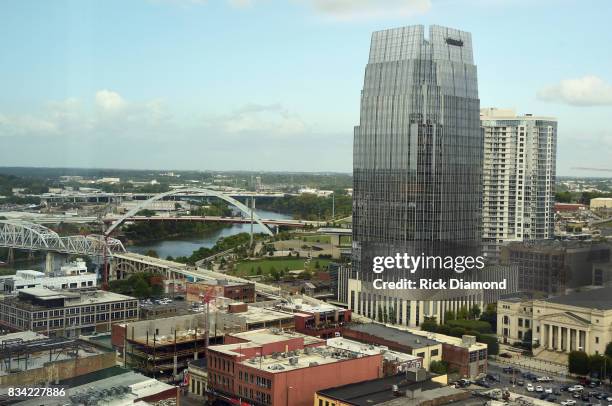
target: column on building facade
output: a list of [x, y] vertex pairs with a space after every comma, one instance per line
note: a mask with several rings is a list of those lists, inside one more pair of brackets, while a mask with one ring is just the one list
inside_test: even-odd
[[566, 349], [565, 347], [566, 352], [570, 352], [572, 351], [571, 344], [571, 328], [568, 327], [566, 330]]
[[547, 348], [552, 350], [554, 348], [553, 345], [553, 326], [549, 324], [548, 325], [548, 337]]
[[587, 354], [590, 353], [590, 346], [588, 336], [589, 331], [588, 330], [584, 330], [584, 350]]
[[563, 330], [561, 326], [557, 326], [557, 345], [556, 349], [559, 351], [561, 351], [563, 350], [562, 343], [562, 332]]

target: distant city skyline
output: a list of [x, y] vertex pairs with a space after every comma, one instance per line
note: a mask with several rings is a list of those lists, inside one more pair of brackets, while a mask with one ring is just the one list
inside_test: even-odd
[[0, 143], [3, 153], [0, 165], [141, 169], [352, 172], [353, 126], [359, 122], [359, 95], [372, 31], [414, 24], [452, 26], [472, 33], [479, 79], [481, 107], [515, 108], [517, 113], [556, 117], [559, 121], [557, 172], [559, 176], [607, 176], [605, 172], [570, 169], [575, 167], [608, 168], [612, 134], [606, 119], [612, 105], [612, 55], [606, 51], [612, 38], [606, 24], [612, 5], [605, 1], [590, 2], [542, 0], [536, 3], [522, 0], [394, 0], [386, 1], [298, 0], [290, 2], [267, 0], [144, 0], [128, 2], [110, 1], [2, 2], [0, 10], [6, 19], [1, 29], [3, 91], [0, 95]]

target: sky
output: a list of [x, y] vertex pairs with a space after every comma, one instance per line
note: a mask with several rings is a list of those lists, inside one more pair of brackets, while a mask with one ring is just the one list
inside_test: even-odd
[[472, 32], [481, 107], [515, 108], [517, 112], [558, 117], [557, 175], [610, 175], [604, 172], [572, 169], [578, 167], [612, 169], [612, 32], [609, 28], [612, 4], [609, 0], [258, 0], [54, 0], [50, 1], [8, 0], [0, 3], [0, 166], [12, 166], [275, 171], [352, 172], [353, 127], [359, 123], [360, 94], [372, 31], [406, 25], [442, 25]]

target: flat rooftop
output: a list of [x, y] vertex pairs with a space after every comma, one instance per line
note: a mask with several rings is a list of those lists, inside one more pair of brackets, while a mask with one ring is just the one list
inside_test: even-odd
[[558, 296], [542, 300], [546, 302], [565, 305], [579, 307], [601, 310], [612, 310], [612, 287], [603, 287], [595, 289], [572, 293], [566, 295]]
[[391, 342], [393, 342], [416, 349], [423, 348], [440, 344], [439, 342], [424, 336], [418, 335], [406, 330], [389, 327], [385, 325], [376, 323], [367, 323], [363, 324], [353, 324], [348, 327], [349, 330], [355, 331], [379, 337]]
[[251, 324], [261, 322], [267, 322], [285, 319], [293, 319], [293, 315], [290, 315], [284, 312], [279, 311], [271, 309], [251, 306], [248, 306], [247, 310], [243, 312], [231, 313], [223, 310], [224, 317], [241, 317], [246, 318], [247, 322]]
[[400, 391], [420, 389], [423, 391], [433, 390], [443, 387], [441, 383], [433, 382], [430, 378], [423, 381], [417, 382], [407, 379], [405, 373], [392, 376], [360, 382], [318, 391], [319, 394], [339, 401], [348, 403], [352, 405], [364, 406], [385, 404], [388, 401], [392, 401], [398, 399], [402, 400], [399, 404], [405, 405], [409, 399], [405, 397], [402, 398], [395, 395], [392, 390], [393, 386], [396, 385]]
[[0, 335], [0, 344], [6, 341], [17, 339], [21, 339], [25, 342], [33, 340], [47, 338], [47, 336], [42, 334], [37, 333], [29, 330], [25, 331], [6, 334], [4, 335]]
[[483, 343], [476, 342], [472, 344], [468, 345], [465, 344], [462, 338], [437, 333], [433, 333], [421, 330], [411, 329], [406, 329], [414, 334], [421, 336], [426, 337], [435, 341], [459, 347], [467, 348], [469, 351], [473, 351], [477, 350], [488, 349], [487, 344]]
[[[124, 373], [90, 382], [84, 385], [72, 387], [67, 389], [66, 397], [54, 398], [47, 398], [43, 401], [45, 406], [59, 406], [71, 403], [68, 397], [78, 397], [78, 404], [87, 404], [88, 400], [105, 406], [123, 406], [134, 405], [137, 399], [154, 395], [161, 393], [175, 387], [132, 371], [127, 371]], [[32, 399], [16, 404], [22, 406], [39, 406], [41, 403], [41, 399]]]
[[31, 288], [25, 288], [19, 291], [19, 295], [23, 294], [34, 297], [40, 300], [67, 299], [66, 305], [93, 304], [129, 300], [135, 300], [135, 298], [129, 296], [107, 291], [99, 290], [75, 292], [74, 291], [50, 289], [45, 287], [35, 287]]
[[346, 310], [332, 305], [327, 304], [323, 304], [313, 305], [299, 301], [300, 302], [288, 303], [280, 303], [276, 305], [277, 308], [294, 312], [307, 312], [318, 313], [333, 312], [337, 311], [342, 312]]
[[325, 340], [315, 337], [294, 332], [277, 330], [263, 329], [255, 330], [232, 334], [231, 336], [253, 342], [260, 345], [292, 339], [300, 337], [304, 339], [304, 345], [309, 345], [319, 343], [324, 344]]
[[237, 356], [241, 354], [241, 349], [254, 348], [259, 348], [267, 344], [282, 342], [297, 338], [302, 338], [304, 347], [316, 344], [324, 344], [325, 340], [310, 336], [298, 333], [286, 331], [265, 329], [259, 330], [254, 330], [238, 333], [231, 334], [229, 336], [245, 340], [245, 342], [236, 343], [211, 346], [211, 349], [228, 355]]
[[276, 356], [255, 357], [242, 362], [240, 364], [253, 368], [272, 373], [279, 373], [326, 364], [331, 364], [352, 359], [373, 356], [377, 354], [368, 355], [364, 354], [348, 354], [341, 352], [334, 348], [325, 346], [310, 348], [302, 350], [290, 351], [290, 355], [286, 356], [281, 354]]
[[328, 347], [330, 347], [338, 349], [366, 355], [371, 355], [382, 354], [385, 359], [390, 360], [394, 360], [400, 362], [408, 362], [420, 359], [419, 357], [413, 355], [390, 350], [387, 347], [367, 344], [341, 337], [334, 337], [336, 338], [327, 339], [326, 343]]

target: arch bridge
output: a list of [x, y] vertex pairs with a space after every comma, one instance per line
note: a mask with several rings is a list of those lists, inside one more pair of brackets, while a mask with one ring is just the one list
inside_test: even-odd
[[239, 201], [223, 193], [208, 189], [202, 188], [181, 188], [158, 194], [148, 199], [143, 201], [135, 207], [127, 212], [112, 223], [105, 232], [105, 235], [108, 236], [119, 226], [126, 220], [134, 216], [140, 211], [147, 208], [152, 203], [170, 196], [179, 195], [183, 195], [191, 193], [200, 196], [204, 195], [219, 198], [237, 208], [243, 213], [252, 218], [254, 222], [261, 226], [264, 231], [270, 236], [274, 236], [274, 234], [267, 226], [259, 216], [255, 213], [253, 209], [248, 207]]
[[120, 240], [101, 235], [92, 234], [88, 235], [61, 236], [54, 231], [46, 227], [40, 225], [18, 220], [0, 220], [0, 247], [38, 251], [48, 251], [67, 254], [90, 256], [112, 256], [117, 253], [127, 252]]

